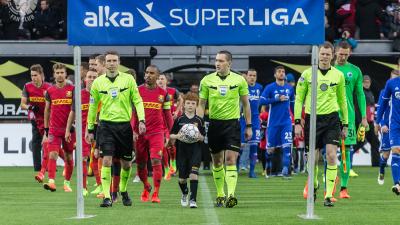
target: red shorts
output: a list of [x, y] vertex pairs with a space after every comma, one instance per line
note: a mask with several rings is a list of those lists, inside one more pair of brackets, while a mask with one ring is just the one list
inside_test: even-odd
[[65, 141], [65, 137], [63, 136], [56, 136], [50, 133], [49, 132], [48, 139], [48, 148], [49, 152], [55, 151], [60, 152], [58, 151], [62, 148], [65, 152], [70, 153], [72, 153], [73, 152], [76, 139], [76, 137], [75, 133], [72, 133], [71, 136], [71, 140], [69, 143]]
[[136, 143], [136, 161], [138, 164], [141, 163], [146, 163], [148, 159], [148, 152], [150, 152], [150, 158], [153, 159], [159, 159], [161, 160], [163, 155], [164, 139], [164, 133], [155, 133], [157, 134], [144, 135], [140, 135], [137, 140]]

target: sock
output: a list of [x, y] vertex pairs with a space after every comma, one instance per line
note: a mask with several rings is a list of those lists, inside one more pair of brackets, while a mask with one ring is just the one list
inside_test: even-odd
[[318, 188], [318, 176], [319, 168], [317, 164], [316, 163], [314, 170], [314, 188]]
[[351, 163], [350, 154], [350, 148], [349, 150], [346, 146], [346, 152], [345, 150], [346, 158], [346, 174], [344, 171], [344, 166], [342, 160], [340, 160], [340, 171], [341, 183], [341, 187], [347, 188], [350, 174], [350, 168]]
[[43, 150], [42, 161], [41, 168], [40, 172], [44, 174], [45, 174], [45, 173], [47, 169], [48, 161], [48, 156], [49, 158], [48, 153], [49, 155], [48, 150], [48, 144], [47, 140], [44, 144], [43, 142]]
[[169, 158], [168, 151], [166, 147], [164, 147], [162, 151], [163, 154], [162, 159], [163, 164], [164, 168], [169, 168]]
[[48, 163], [48, 167], [47, 165], [48, 171], [48, 177], [49, 179], [53, 179], [53, 180], [55, 179], [56, 169], [56, 160], [54, 159], [49, 158]]
[[169, 152], [171, 163], [171, 165], [176, 172], [176, 147], [174, 146], [170, 146], [169, 148]]
[[74, 163], [72, 159], [71, 160], [67, 160], [65, 163], [65, 180], [70, 181], [71, 179], [71, 178], [73, 171]]
[[148, 182], [148, 172], [146, 164], [145, 165], [144, 164], [142, 170], [140, 167], [138, 163], [137, 168], [137, 173], [140, 179], [143, 183], [144, 184], [144, 188], [146, 189], [151, 185]]
[[251, 146], [250, 144], [250, 153], [249, 157], [250, 163], [250, 169], [249, 174], [254, 174], [254, 172], [257, 160], [257, 154], [258, 146], [256, 144], [252, 144]]
[[111, 192], [119, 192], [120, 190], [119, 186], [121, 181], [121, 176], [112, 175], [112, 179]]
[[305, 163], [304, 148], [300, 148], [298, 149], [299, 155], [300, 167], [300, 171], [303, 171], [304, 169]]
[[213, 172], [212, 170], [213, 176], [213, 177], [217, 192], [217, 197], [224, 197], [225, 195], [224, 189], [225, 179], [225, 171], [223, 166], [217, 168], [213, 166]]
[[271, 174], [272, 166], [272, 154], [270, 153], [266, 150], [265, 152], [266, 164], [265, 166], [267, 174]]
[[197, 192], [198, 184], [198, 180], [190, 180], [190, 200], [197, 201]]
[[225, 180], [227, 185], [228, 196], [234, 196], [235, 191], [237, 182], [238, 174], [237, 170], [236, 165], [232, 165], [234, 166], [226, 166]]
[[180, 183], [179, 181], [179, 184], [182, 194], [188, 194], [189, 190], [188, 189], [186, 181], [185, 183]]
[[331, 198], [332, 196], [333, 188], [334, 190], [335, 181], [337, 174], [337, 165], [327, 165], [326, 176], [326, 193], [325, 198]]
[[399, 184], [400, 178], [400, 154], [398, 153], [392, 153], [392, 159], [391, 164], [392, 174], [394, 185]]
[[152, 165], [153, 171], [153, 183], [155, 188], [154, 192], [159, 192], [159, 190], [162, 178], [162, 167], [161, 162], [160, 164], [154, 165]]
[[94, 157], [93, 156], [92, 165], [92, 169], [96, 180], [96, 184], [99, 185], [101, 185], [101, 179], [98, 166], [98, 159]]
[[380, 158], [380, 174], [383, 174], [384, 176], [385, 172], [385, 168], [387, 164], [387, 160], [389, 159], [385, 159], [383, 155], [383, 153]]
[[65, 154], [63, 149], [61, 149], [57, 152], [59, 153], [59, 157], [65, 162]]
[[352, 169], [353, 163], [353, 157], [355, 152], [353, 147], [351, 147], [350, 150], [350, 165], [346, 168], [349, 168], [349, 170]]
[[[130, 176], [131, 172], [131, 166], [130, 168], [126, 170], [123, 168], [121, 168], [120, 173], [119, 190], [121, 192], [126, 192], [127, 190], [128, 180]], [[114, 190], [114, 192], [117, 192], [117, 190]], [[113, 176], [116, 177], [118, 176]]]
[[107, 167], [103, 166], [101, 170], [101, 174], [103, 194], [104, 194], [105, 198], [110, 198], [110, 192], [109, 192], [111, 184], [111, 167]]
[[283, 170], [286, 174], [283, 175], [288, 175], [290, 166], [291, 156], [291, 148], [289, 145], [288, 147], [284, 147], [283, 150], [283, 161], [282, 159], [283, 165]]
[[87, 173], [88, 175], [87, 161], [85, 160], [83, 160], [82, 164], [83, 168], [82, 166], [83, 170], [83, 188], [86, 189], [87, 187]]

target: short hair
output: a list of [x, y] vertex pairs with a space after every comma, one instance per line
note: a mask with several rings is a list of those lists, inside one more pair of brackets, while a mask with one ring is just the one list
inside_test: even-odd
[[153, 68], [155, 68], [160, 75], [161, 73], [161, 72], [159, 68], [155, 65], [153, 64], [148, 65], [146, 68], [150, 68], [148, 67]]
[[249, 68], [247, 71], [247, 72], [252, 71], [257, 72], [257, 70], [253, 68]]
[[199, 98], [197, 94], [190, 92], [188, 92], [188, 93], [184, 95], [183, 100], [184, 98], [184, 102], [187, 101], [196, 101], [197, 105], [198, 104]]
[[108, 51], [104, 54], [105, 56], [110, 55], [114, 55], [118, 56], [118, 59], [120, 57], [119, 53], [117, 51], [111, 50], [109, 51]]
[[280, 69], [286, 70], [285, 69], [283, 66], [276, 66], [274, 69], [274, 74]]
[[57, 63], [53, 65], [53, 72], [56, 70], [61, 69], [65, 69], [63, 70], [67, 71], [67, 69], [65, 65], [61, 63]]
[[40, 4], [42, 1], [45, 1], [47, 5], [49, 5], [49, 1], [47, 0], [40, 0]]
[[231, 63], [232, 60], [232, 56], [231, 52], [230, 52], [226, 50], [222, 50], [217, 53], [218, 54], [224, 54], [226, 57], [228, 62], [229, 60]]
[[395, 69], [394, 68], [391, 72], [391, 74], [395, 74], [393, 75], [399, 76], [400, 74], [399, 70]]
[[130, 69], [125, 72], [133, 76], [136, 81], [137, 77], [137, 74], [135, 70], [134, 69]]
[[94, 60], [101, 54], [97, 53], [94, 53], [96, 54], [93, 54], [89, 56], [89, 60]]
[[89, 63], [87, 62], [81, 62], [81, 68], [85, 70], [89, 70]]
[[34, 71], [39, 73], [42, 74], [43, 74], [43, 67], [39, 64], [34, 64], [30, 67], [30, 71]]
[[325, 42], [321, 45], [319, 46], [319, 50], [322, 48], [330, 48], [333, 54], [334, 52], [334, 46], [328, 41]]
[[101, 63], [103, 66], [105, 63], [105, 55], [99, 55], [94, 58]]
[[344, 49], [351, 49], [352, 48], [350, 44], [346, 41], [342, 41], [337, 45], [337, 49], [341, 48]]

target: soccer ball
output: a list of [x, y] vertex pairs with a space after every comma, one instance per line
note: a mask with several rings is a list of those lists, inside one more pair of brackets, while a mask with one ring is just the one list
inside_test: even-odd
[[194, 143], [198, 141], [198, 138], [197, 138], [200, 132], [199, 131], [197, 127], [193, 124], [186, 124], [180, 129], [179, 133], [181, 134], [181, 138], [179, 140], [185, 143], [192, 144], [190, 143]]

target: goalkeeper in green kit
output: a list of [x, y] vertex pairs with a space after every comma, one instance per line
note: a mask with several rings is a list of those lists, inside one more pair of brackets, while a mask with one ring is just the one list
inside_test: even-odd
[[[366, 102], [362, 84], [363, 78], [361, 70], [356, 66], [347, 61], [351, 53], [351, 46], [346, 42], [341, 42], [336, 48], [336, 56], [335, 67], [343, 73], [345, 80], [346, 94], [348, 113], [348, 134], [345, 140], [345, 155], [341, 156], [340, 173], [341, 183], [340, 198], [350, 198], [347, 187], [351, 169], [350, 152], [353, 151], [353, 147], [356, 143], [358, 138], [363, 139], [362, 135], [357, 134], [362, 132], [363, 129], [368, 129], [368, 123], [366, 117]], [[358, 104], [359, 110], [361, 113], [362, 120], [360, 125], [356, 126], [355, 121], [355, 106], [353, 98], [354, 94], [356, 96]], [[361, 130], [361, 132], [357, 131], [357, 127]], [[342, 154], [344, 152], [342, 148]]]

